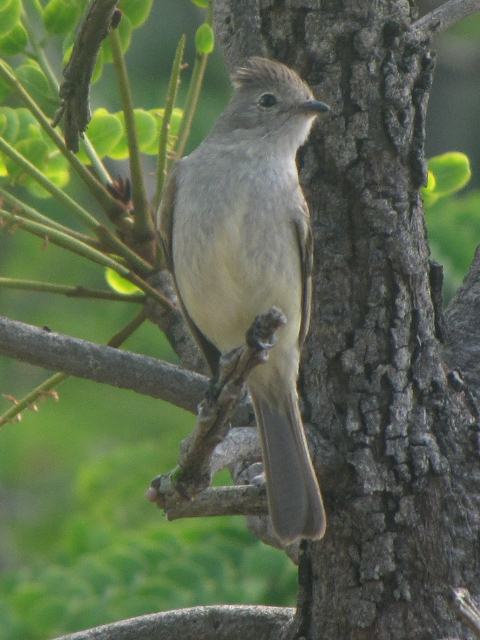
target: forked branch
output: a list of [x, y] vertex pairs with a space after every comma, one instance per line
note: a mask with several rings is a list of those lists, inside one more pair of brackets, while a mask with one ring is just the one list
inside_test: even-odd
[[[191, 515], [216, 515], [230, 513], [257, 514], [266, 512], [265, 497], [257, 487], [242, 487], [222, 488], [223, 493], [213, 489], [206, 492], [193, 501], [191, 497], [198, 494], [209, 486], [211, 479], [211, 459], [214, 449], [224, 438], [230, 426], [230, 420], [238, 402], [245, 393], [245, 382], [252, 369], [266, 361], [270, 349], [275, 345], [275, 332], [287, 322], [282, 312], [273, 307], [265, 314], [257, 316], [246, 335], [246, 344], [228, 353], [221, 358], [218, 378], [212, 382], [206, 396], [200, 405], [195, 430], [183, 443], [178, 466], [171, 473], [155, 478], [147, 495], [150, 500], [163, 508], [169, 518], [182, 517], [185, 512]], [[238, 505], [241, 498], [246, 503], [239, 512]], [[254, 502], [248, 504], [249, 498]]]

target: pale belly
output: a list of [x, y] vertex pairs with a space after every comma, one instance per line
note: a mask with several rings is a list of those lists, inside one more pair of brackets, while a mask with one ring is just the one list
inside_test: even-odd
[[207, 229], [203, 226], [192, 228], [192, 219], [176, 220], [175, 225], [185, 225], [180, 234], [178, 226], [174, 227], [173, 238], [173, 254], [176, 279], [180, 295], [189, 315], [202, 332], [221, 352], [225, 352], [244, 343], [246, 332], [256, 315], [264, 312], [273, 306], [280, 308], [287, 317], [287, 325], [279, 333], [279, 345], [273, 350], [278, 352], [295, 348], [298, 341], [301, 312], [301, 283], [300, 260], [294, 236], [288, 225], [284, 230], [272, 227], [256, 219], [253, 231], [251, 215], [237, 215]]

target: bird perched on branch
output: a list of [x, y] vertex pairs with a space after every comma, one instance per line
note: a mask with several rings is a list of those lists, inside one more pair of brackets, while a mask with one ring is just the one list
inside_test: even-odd
[[299, 183], [295, 153], [307, 138], [316, 115], [330, 110], [325, 104], [314, 99], [312, 91], [293, 70], [276, 61], [254, 57], [233, 74], [234, 95], [209, 135], [196, 150], [174, 165], [160, 210], [160, 233], [169, 267], [173, 273], [180, 301], [190, 327], [212, 370], [216, 371], [220, 354], [243, 344], [246, 332], [255, 317], [276, 305], [286, 315], [287, 325], [278, 331], [278, 341], [267, 362], [251, 371], [248, 382], [261, 438], [270, 514], [277, 537], [286, 544], [301, 538], [319, 539], [324, 535], [326, 520], [320, 491], [308, 451], [300, 413], [296, 386], [301, 348], [308, 330], [311, 296], [312, 243], [308, 210]]

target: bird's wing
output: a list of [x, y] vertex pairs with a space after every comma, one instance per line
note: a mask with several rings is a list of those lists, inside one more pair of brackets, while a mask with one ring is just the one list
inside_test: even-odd
[[172, 274], [179, 302], [184, 316], [191, 332], [206, 360], [213, 375], [215, 375], [218, 370], [219, 361], [221, 353], [216, 348], [204, 335], [195, 324], [189, 315], [184, 305], [179, 292], [175, 276], [175, 269], [173, 257], [173, 248], [172, 243], [175, 203], [178, 175], [180, 168], [180, 164], [178, 161], [173, 167], [163, 193], [159, 214], [159, 235], [165, 258], [167, 268]]
[[294, 220], [296, 235], [299, 248], [301, 264], [302, 290], [302, 313], [299, 337], [299, 345], [301, 350], [309, 329], [311, 309], [312, 287], [313, 251], [313, 239], [310, 222], [310, 217], [308, 207], [304, 199], [300, 208], [300, 215], [297, 215]]

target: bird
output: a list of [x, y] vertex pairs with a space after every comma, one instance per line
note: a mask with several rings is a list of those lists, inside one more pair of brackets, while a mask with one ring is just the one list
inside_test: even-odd
[[190, 328], [213, 373], [217, 372], [220, 355], [244, 343], [246, 333], [256, 316], [275, 306], [285, 314], [288, 323], [278, 331], [278, 341], [267, 362], [253, 369], [247, 380], [260, 436], [269, 510], [274, 531], [281, 544], [286, 545], [302, 539], [318, 540], [325, 534], [326, 518], [321, 492], [308, 450], [299, 405], [297, 382], [301, 350], [309, 328], [313, 245], [309, 211], [300, 186], [296, 161], [297, 150], [307, 139], [316, 117], [329, 111], [328, 105], [314, 98], [312, 91], [294, 70], [276, 60], [252, 56], [232, 73], [233, 96], [207, 136], [194, 151], [176, 162], [170, 173], [159, 210], [159, 235], [168, 268], [172, 273], [181, 307]]

